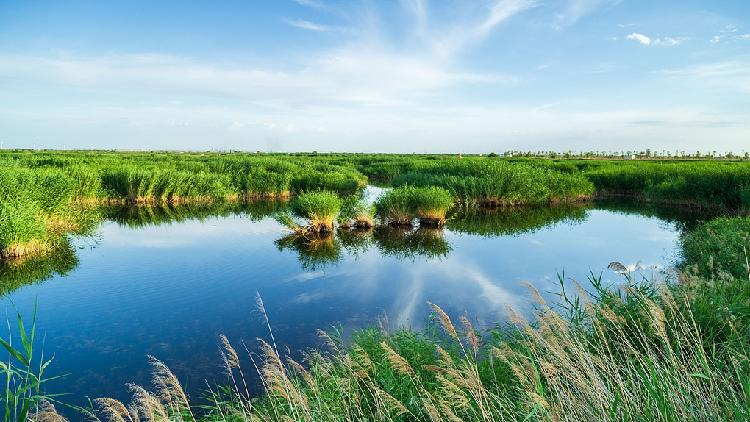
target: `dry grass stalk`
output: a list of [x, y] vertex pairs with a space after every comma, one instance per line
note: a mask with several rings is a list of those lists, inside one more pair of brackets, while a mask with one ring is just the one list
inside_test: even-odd
[[385, 352], [388, 360], [392, 367], [403, 375], [414, 376], [414, 371], [410, 364], [400, 355], [395, 351], [384, 341], [380, 345]]

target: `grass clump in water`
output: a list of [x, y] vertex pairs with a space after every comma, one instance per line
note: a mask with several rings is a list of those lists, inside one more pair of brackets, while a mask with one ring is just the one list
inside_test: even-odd
[[375, 211], [374, 207], [358, 196], [354, 195], [350, 195], [342, 201], [341, 211], [338, 217], [339, 227], [346, 229], [350, 228], [367, 230], [375, 226], [374, 218], [375, 216]]
[[453, 206], [454, 200], [450, 192], [443, 188], [431, 186], [432, 187], [416, 188], [411, 189], [410, 205], [420, 222], [420, 226], [440, 227], [444, 225], [447, 212]]
[[394, 226], [411, 226], [414, 218], [420, 218], [420, 224], [427, 226], [444, 226], [446, 214], [453, 204], [453, 198], [449, 191], [442, 188], [431, 186], [423, 187], [404, 186], [388, 191], [375, 202], [376, 215], [385, 223]]
[[332, 233], [335, 219], [341, 209], [341, 200], [336, 194], [326, 191], [319, 191], [317, 192], [309, 192], [303, 193], [293, 199], [290, 204], [291, 212], [293, 216], [306, 220], [307, 224], [304, 226], [295, 225], [288, 215], [279, 217], [278, 220], [297, 231], [303, 230], [308, 233], [323, 234]]
[[412, 187], [404, 187], [390, 190], [381, 196], [374, 204], [376, 216], [380, 219], [382, 223], [394, 226], [411, 226], [414, 218], [413, 211], [410, 201]]

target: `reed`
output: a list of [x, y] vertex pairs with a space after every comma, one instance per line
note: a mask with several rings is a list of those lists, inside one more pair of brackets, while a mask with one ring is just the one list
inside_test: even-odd
[[433, 186], [424, 187], [402, 186], [388, 191], [377, 200], [374, 206], [376, 214], [384, 223], [394, 226], [410, 226], [415, 218], [419, 219], [421, 225], [428, 227], [440, 227], [444, 225], [446, 214], [453, 205], [454, 200], [450, 192], [445, 189]]
[[374, 204], [376, 216], [385, 224], [393, 226], [404, 226], [411, 227], [414, 217], [412, 205], [410, 202], [412, 188], [400, 188], [390, 190], [380, 197]]
[[303, 193], [293, 199], [289, 206], [294, 216], [307, 220], [305, 229], [308, 232], [320, 234], [332, 233], [335, 219], [341, 208], [341, 200], [336, 194], [326, 191], [320, 191], [316, 192], [309, 192]]
[[410, 205], [420, 222], [420, 226], [433, 227], [441, 227], [445, 224], [447, 211], [453, 206], [454, 200], [450, 192], [443, 188], [431, 186], [424, 188], [415, 188], [411, 190], [411, 197], [409, 201]]
[[[305, 353], [304, 365], [280, 354], [271, 329], [272, 318], [260, 307], [269, 328], [270, 341], [258, 340], [259, 354], [247, 356], [256, 368], [265, 394], [254, 400], [246, 393], [244, 361], [225, 337], [221, 341], [229, 385], [222, 388], [211, 388], [202, 414], [190, 413], [190, 405], [165, 365], [155, 375], [155, 391], [137, 388], [136, 401], [149, 396], [150, 409], [160, 417], [146, 420], [191, 421], [285, 421], [424, 420], [428, 421], [567, 420], [637, 421], [746, 420], [750, 413], [750, 401], [747, 394], [750, 375], [746, 345], [726, 343], [720, 348], [704, 340], [702, 322], [694, 316], [691, 303], [678, 287], [660, 286], [657, 290], [627, 279], [627, 293], [603, 287], [600, 278], [591, 279], [594, 290], [571, 297], [562, 289], [560, 307], [555, 310], [534, 290], [537, 306], [532, 323], [510, 310], [510, 324], [481, 334], [465, 315], [456, 319], [438, 305], [430, 304], [434, 329], [425, 333], [403, 330], [366, 329], [355, 333], [347, 345], [335, 334], [320, 333], [325, 347]], [[129, 407], [110, 399], [98, 399], [103, 404], [100, 414], [108, 421], [132, 413]], [[738, 331], [734, 335], [740, 339], [745, 333]]]
[[345, 229], [352, 228], [362, 230], [366, 230], [374, 227], [375, 208], [357, 195], [352, 195], [345, 197], [342, 201], [342, 206], [338, 218], [339, 227]]

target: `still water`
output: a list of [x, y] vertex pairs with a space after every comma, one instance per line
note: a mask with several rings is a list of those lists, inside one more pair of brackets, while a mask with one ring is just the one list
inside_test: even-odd
[[440, 305], [453, 317], [465, 312], [484, 328], [505, 320], [507, 305], [526, 313], [531, 308], [527, 282], [554, 301], [560, 273], [585, 285], [587, 274], [593, 271], [612, 283], [622, 283], [622, 277], [606, 269], [611, 260], [639, 268], [643, 276], [659, 276], [679, 259], [678, 235], [704, 216], [663, 209], [613, 203], [599, 203], [578, 207], [536, 208], [455, 213], [444, 230], [411, 230], [379, 229], [372, 232], [341, 232], [332, 239], [309, 243], [295, 239], [271, 217], [283, 204], [261, 203], [248, 206], [235, 205], [220, 209], [157, 209], [147, 208], [109, 209], [95, 237], [72, 239], [70, 247], [52, 259], [31, 261], [15, 267], [0, 267], [0, 288], [4, 313], [12, 322], [16, 308], [30, 318], [35, 300], [39, 304], [38, 331], [44, 334], [44, 354], [55, 356], [52, 372], [70, 374], [49, 387], [51, 391], [69, 393], [62, 401], [85, 406], [85, 397], [109, 396], [128, 400], [126, 382], [149, 383], [148, 354], [167, 362], [193, 397], [199, 397], [208, 383], [223, 383], [217, 336], [222, 333], [237, 345], [242, 338], [253, 348], [256, 337], [269, 337], [255, 306], [256, 293], [263, 297], [277, 342], [295, 352], [319, 344], [315, 331], [340, 326], [347, 331], [374, 324], [385, 315], [391, 327], [422, 327], [428, 322], [428, 300]]

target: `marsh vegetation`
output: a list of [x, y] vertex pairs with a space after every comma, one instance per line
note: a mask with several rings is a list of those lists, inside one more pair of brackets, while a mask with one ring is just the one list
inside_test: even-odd
[[[167, 366], [154, 358], [154, 390], [133, 386], [133, 401], [105, 397], [75, 412], [103, 420], [541, 420], [744, 420], [750, 418], [750, 373], [747, 350], [750, 327], [750, 224], [744, 215], [750, 208], [750, 165], [745, 162], [650, 162], [605, 160], [504, 159], [497, 157], [399, 156], [395, 155], [42, 152], [0, 152], [0, 279], [5, 295], [28, 284], [73, 271], [78, 263], [73, 234], [89, 235], [102, 221], [135, 230], [225, 217], [284, 224], [291, 232], [270, 234], [268, 243], [291, 256], [311, 278], [348, 260], [391, 259], [410, 265], [441, 262], [454, 257], [467, 236], [485, 239], [528, 235], [562, 225], [585, 224], [592, 206], [624, 214], [634, 212], [674, 223], [681, 230], [679, 272], [667, 280], [640, 279], [624, 265], [621, 285], [606, 285], [600, 275], [592, 274], [587, 282], [562, 278], [553, 304], [545, 293], [529, 290], [536, 303], [533, 313], [510, 312], [508, 321], [479, 325], [468, 315], [454, 315], [433, 304], [427, 330], [364, 328], [344, 336], [330, 331], [320, 334], [325, 344], [301, 354], [283, 349], [273, 336], [274, 319], [259, 300], [258, 309], [270, 331], [257, 347], [248, 344], [249, 357], [225, 337], [219, 339], [227, 379], [200, 394], [188, 393]], [[4, 344], [13, 365], [3, 368], [15, 389], [5, 391], [6, 415], [54, 418], [57, 413], [39, 367], [32, 333], [19, 344]], [[373, 202], [365, 199], [362, 189], [369, 181], [388, 188]], [[683, 222], [680, 212], [697, 208], [713, 211]], [[599, 201], [610, 197], [629, 197], [631, 202]], [[679, 204], [680, 208], [660, 208], [659, 203]]]

